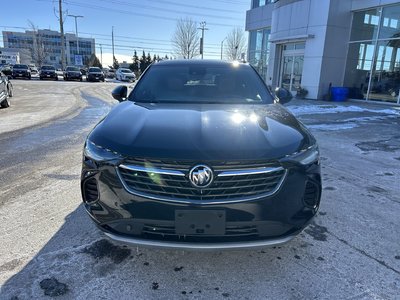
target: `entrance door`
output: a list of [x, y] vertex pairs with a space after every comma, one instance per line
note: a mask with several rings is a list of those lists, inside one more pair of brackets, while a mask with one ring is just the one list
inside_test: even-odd
[[282, 58], [281, 69], [280, 82], [280, 86], [286, 88], [294, 94], [301, 85], [302, 74], [304, 58], [304, 42], [299, 44], [290, 44], [284, 45]]

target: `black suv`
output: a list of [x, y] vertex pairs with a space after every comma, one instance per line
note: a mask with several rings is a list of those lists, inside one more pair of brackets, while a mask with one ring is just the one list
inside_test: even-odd
[[40, 80], [47, 79], [59, 80], [58, 79], [58, 75], [57, 75], [55, 67], [50, 65], [45, 65], [41, 67], [39, 72]]
[[100, 81], [104, 82], [105, 80], [103, 71], [100, 68], [96, 67], [91, 67], [88, 69], [87, 76], [87, 81]]
[[82, 74], [79, 68], [77, 67], [71, 66], [67, 66], [64, 73], [64, 79], [65, 81], [72, 80], [77, 80], [82, 81]]
[[303, 230], [311, 221], [320, 207], [321, 185], [319, 151], [315, 138], [291, 113], [280, 104], [290, 100], [291, 93], [284, 89], [278, 89], [274, 97], [256, 71], [248, 64], [201, 60], [172, 60], [153, 64], [143, 74], [129, 96], [127, 86], [119, 86], [113, 92], [113, 97], [121, 102], [89, 134], [84, 147], [81, 187], [84, 205], [92, 219], [110, 238], [134, 244], [190, 249], [217, 249], [255, 247], [280, 244], [289, 241]]
[[31, 72], [29, 67], [27, 66], [29, 65], [19, 64], [15, 64], [13, 67], [12, 73], [12, 77], [13, 79], [18, 78], [26, 78], [30, 80], [31, 78]]

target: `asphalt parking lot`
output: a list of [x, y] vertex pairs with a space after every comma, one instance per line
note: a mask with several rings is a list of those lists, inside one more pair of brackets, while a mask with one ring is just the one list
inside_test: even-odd
[[278, 247], [238, 251], [191, 252], [140, 248], [109, 241], [92, 223], [81, 205], [79, 178], [83, 141], [90, 130], [117, 102], [110, 97], [110, 91], [119, 83], [111, 82], [101, 83], [25, 80], [15, 80], [12, 107], [0, 110], [0, 299], [47, 299], [52, 296], [61, 299], [162, 299], [399, 299], [400, 291], [400, 106], [351, 102], [340, 103], [305, 100], [294, 100], [286, 106], [315, 134], [320, 146], [323, 178], [323, 192], [320, 211], [312, 224], [291, 242]]

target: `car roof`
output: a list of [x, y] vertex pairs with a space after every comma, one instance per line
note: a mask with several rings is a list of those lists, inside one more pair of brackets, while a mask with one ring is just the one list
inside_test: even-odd
[[241, 65], [248, 65], [248, 63], [244, 63], [236, 61], [215, 60], [209, 59], [180, 59], [176, 60], [163, 60], [156, 63], [158, 65], [167, 65], [171, 66], [176, 65], [205, 65], [210, 66], [208, 65], [219, 66], [229, 66], [233, 63]]

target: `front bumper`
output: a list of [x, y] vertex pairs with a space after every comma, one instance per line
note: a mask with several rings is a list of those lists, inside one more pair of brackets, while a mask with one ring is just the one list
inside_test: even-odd
[[[152, 199], [132, 194], [127, 191], [119, 178], [115, 167], [111, 165], [94, 166], [92, 161], [84, 160], [82, 174], [82, 191], [85, 207], [90, 216], [99, 228], [110, 238], [121, 242], [144, 246], [183, 249], [237, 249], [272, 246], [290, 241], [308, 225], [318, 211], [321, 192], [320, 166], [316, 163], [305, 168], [297, 166], [288, 167], [287, 175], [278, 191], [270, 196], [248, 201], [220, 202], [210, 204], [193, 200], [185, 203]], [[210, 222], [211, 226], [223, 226], [223, 230], [188, 234], [181, 234], [177, 220], [177, 212], [187, 212], [200, 211], [205, 213], [212, 212], [222, 212], [224, 216], [224, 222], [217, 225]], [[97, 196], [88, 199], [86, 188], [88, 181], [97, 192]], [[315, 187], [315, 194], [306, 196], [309, 186]]]
[[66, 79], [82, 79], [82, 75], [73, 73], [68, 73], [65, 75]]
[[290, 235], [282, 238], [266, 240], [256, 241], [239, 242], [219, 243], [198, 243], [166, 241], [162, 241], [152, 240], [134, 237], [127, 237], [106, 232], [105, 235], [112, 240], [136, 246], [148, 247], [153, 248], [164, 248], [180, 250], [234, 250], [249, 249], [270, 247], [284, 244], [292, 240], [296, 235]]
[[104, 76], [102, 75], [97, 75], [89, 74], [87, 77], [88, 80], [91, 81], [104, 81]]

